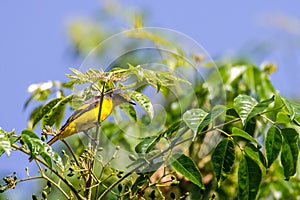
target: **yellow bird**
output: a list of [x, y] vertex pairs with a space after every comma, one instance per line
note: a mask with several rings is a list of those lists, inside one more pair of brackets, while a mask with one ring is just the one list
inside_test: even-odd
[[[56, 135], [46, 144], [51, 145], [59, 139], [63, 139], [69, 136], [79, 132], [86, 131], [91, 128], [96, 126], [98, 119], [100, 102], [101, 100], [101, 96], [96, 96], [93, 98], [88, 100], [71, 115], [66, 122], [60, 129]], [[135, 102], [131, 100], [130, 96], [126, 92], [122, 90], [112, 90], [104, 94], [104, 96], [101, 109], [100, 122], [103, 122], [111, 113], [113, 108], [123, 103], [129, 103], [135, 105]]]

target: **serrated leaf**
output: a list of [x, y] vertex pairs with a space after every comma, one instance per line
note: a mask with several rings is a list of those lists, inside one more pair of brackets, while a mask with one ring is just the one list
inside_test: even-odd
[[253, 98], [247, 95], [239, 94], [234, 100], [234, 109], [236, 110], [240, 117], [242, 121], [243, 125], [245, 125], [246, 124], [248, 120], [264, 111], [274, 100], [274, 95], [272, 98], [265, 100], [261, 102], [258, 102]]
[[244, 151], [246, 155], [254, 161], [260, 166], [263, 168], [266, 168], [266, 160], [264, 156], [260, 150], [252, 144], [248, 143], [244, 148]]
[[217, 146], [214, 151], [212, 155], [212, 161], [214, 169], [214, 172], [218, 182], [222, 181], [223, 177], [227, 177], [226, 176], [230, 171], [235, 159], [235, 154], [234, 145], [233, 141], [229, 140], [228, 138], [224, 138]]
[[287, 179], [289, 179], [289, 177], [295, 174], [297, 169], [298, 153], [299, 153], [298, 144], [299, 136], [296, 130], [291, 128], [284, 128], [286, 129], [282, 129], [281, 132], [283, 137], [283, 141], [281, 155], [281, 162], [284, 168], [284, 174]]
[[241, 137], [245, 139], [258, 145], [260, 144], [253, 138], [253, 137], [243, 130], [235, 127], [232, 128], [232, 132], [231, 136], [234, 137]]
[[10, 156], [11, 149], [11, 145], [10, 140], [8, 135], [10, 134], [5, 131], [0, 127], [0, 157], [4, 152], [8, 155], [6, 156]]
[[176, 154], [171, 157], [170, 158], [171, 164], [174, 169], [192, 182], [199, 187], [199, 188], [204, 189], [204, 186], [202, 182], [202, 177], [199, 169], [192, 159], [189, 157], [183, 154]]
[[41, 156], [46, 162], [51, 169], [52, 166], [52, 161], [58, 166], [62, 169], [64, 168], [61, 157], [59, 156], [57, 152], [54, 151], [51, 147], [41, 140], [39, 138], [36, 134], [29, 130], [23, 130], [21, 134], [21, 138], [22, 140], [27, 146], [31, 154], [30, 159], [34, 159], [36, 156], [41, 155]]
[[43, 116], [42, 121], [42, 128], [43, 128], [47, 125], [51, 126], [59, 120], [61, 119], [58, 116], [62, 113], [60, 112], [64, 112], [64, 107], [67, 103], [71, 101], [73, 96], [71, 95], [62, 99], [58, 102], [56, 104], [47, 114]]
[[141, 105], [147, 113], [152, 120], [154, 116], [154, 111], [153, 106], [149, 98], [145, 95], [141, 93], [134, 91], [128, 91], [128, 93], [130, 93], [131, 98]]
[[240, 162], [239, 166], [238, 177], [238, 199], [245, 200], [255, 200], [258, 192], [262, 177], [262, 173], [260, 168], [257, 163], [247, 156], [243, 155]]
[[35, 117], [32, 125], [32, 128], [34, 128], [39, 121], [47, 114], [48, 114], [55, 105], [60, 101], [61, 101], [62, 98], [56, 98], [52, 100], [42, 107], [41, 109]]
[[265, 141], [266, 157], [267, 155], [268, 165], [266, 166], [270, 167], [271, 165], [278, 156], [280, 152], [282, 144], [282, 139], [280, 129], [279, 129], [275, 126], [271, 126], [273, 127], [270, 127], [267, 133]]
[[199, 126], [203, 121], [209, 113], [208, 113], [201, 109], [193, 109], [186, 111], [183, 115], [183, 120], [186, 124], [194, 133], [194, 135], [193, 140], [194, 140], [197, 134], [197, 131]]

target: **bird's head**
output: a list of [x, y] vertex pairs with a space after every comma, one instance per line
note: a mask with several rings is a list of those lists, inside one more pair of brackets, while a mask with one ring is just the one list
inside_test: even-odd
[[108, 92], [107, 92], [105, 96], [112, 99], [113, 105], [113, 106], [117, 106], [123, 103], [129, 103], [135, 105], [137, 104], [130, 98], [130, 97], [128, 93], [123, 90], [112, 90]]

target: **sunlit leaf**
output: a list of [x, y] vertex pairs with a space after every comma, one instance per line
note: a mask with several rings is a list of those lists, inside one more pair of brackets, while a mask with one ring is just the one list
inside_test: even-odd
[[260, 168], [257, 163], [247, 156], [243, 155], [239, 164], [238, 179], [238, 195], [239, 199], [244, 200], [255, 200], [258, 192], [262, 177], [262, 173]]
[[51, 147], [41, 140], [40, 139], [36, 134], [29, 130], [23, 130], [21, 134], [21, 138], [28, 148], [30, 152], [30, 159], [34, 159], [35, 158], [39, 155], [41, 155], [44, 160], [46, 161], [50, 168], [51, 166], [52, 168], [52, 161], [58, 166], [62, 169], [64, 168], [61, 157], [59, 156], [57, 152], [54, 151]]
[[151, 119], [153, 119], [154, 115], [154, 111], [153, 106], [149, 98], [145, 95], [141, 93], [134, 91], [128, 91], [128, 92], [133, 100], [134, 100], [142, 106], [145, 110]]
[[173, 134], [173, 133], [178, 131], [181, 126], [183, 127], [182, 121], [180, 120], [176, 122], [175, 122], [168, 127], [164, 132], [164, 135], [167, 137]]
[[274, 161], [278, 156], [280, 152], [282, 144], [282, 139], [280, 129], [279, 129], [275, 126], [271, 126], [268, 131], [266, 136], [265, 143], [266, 154], [268, 162], [268, 167], [270, 167]]
[[234, 100], [234, 107], [237, 112], [239, 115], [241, 119], [243, 124], [247, 123], [246, 122], [246, 120], [251, 112], [258, 103], [255, 99], [247, 95], [238, 95]]
[[251, 118], [261, 113], [266, 110], [269, 106], [271, 104], [274, 102], [275, 96], [272, 96], [271, 98], [263, 100], [263, 101], [258, 102], [258, 103], [254, 108], [250, 114], [248, 118], [250, 119]]
[[206, 127], [212, 122], [217, 119], [217, 118], [222, 116], [225, 115], [226, 109], [226, 107], [222, 105], [216, 105], [209, 113], [205, 118], [202, 123], [198, 126], [197, 132], [198, 134]]
[[241, 137], [258, 145], [258, 143], [253, 137], [243, 130], [236, 127], [233, 127], [231, 136], [234, 137]]
[[60, 116], [61, 112], [64, 112], [64, 108], [67, 103], [71, 101], [73, 96], [71, 95], [62, 99], [58, 102], [57, 102], [55, 106], [51, 108], [51, 109], [47, 114], [43, 116], [42, 121], [42, 128], [43, 128], [47, 125], [51, 126], [59, 120], [61, 119], [57, 116]]
[[12, 149], [11, 150], [11, 145], [9, 137], [9, 133], [8, 133], [5, 131], [0, 127], [0, 157], [4, 152], [8, 155], [6, 156], [10, 156], [10, 153]]
[[252, 144], [250, 143], [249, 143], [244, 147], [244, 151], [246, 155], [254, 161], [260, 166], [263, 168], [266, 168], [266, 160], [264, 156], [260, 150]]
[[282, 96], [280, 96], [282, 101], [286, 107], [289, 112], [291, 120], [291, 121], [295, 119], [294, 118], [300, 117], [300, 104], [293, 102]]
[[32, 127], [34, 128], [39, 121], [47, 114], [51, 111], [51, 110], [58, 102], [62, 100], [62, 98], [56, 98], [52, 100], [42, 107], [42, 108], [36, 116], [35, 116]]
[[203, 121], [209, 113], [206, 112], [201, 109], [193, 109], [186, 111], [183, 115], [183, 120], [187, 125], [194, 133], [194, 135], [193, 140], [194, 140], [197, 134], [197, 131], [199, 126]]
[[230, 171], [234, 162], [235, 158], [235, 154], [234, 145], [233, 141], [229, 140], [228, 138], [224, 138], [217, 146], [214, 151], [212, 155], [212, 161], [214, 168], [214, 172], [218, 182], [222, 181], [222, 179], [226, 177], [226, 176]]
[[282, 129], [281, 131], [283, 138], [282, 148], [281, 157], [281, 162], [284, 168], [284, 174], [287, 179], [289, 179], [289, 177], [294, 175], [296, 173], [297, 167], [298, 155], [299, 151], [298, 146], [299, 135], [295, 129], [289, 128], [284, 128], [286, 129]]
[[276, 123], [279, 123], [286, 124], [290, 122], [290, 118], [286, 112], [282, 111], [281, 111], [277, 113], [276, 119]]
[[239, 115], [241, 119], [243, 124], [245, 125], [249, 119], [259, 114], [269, 107], [269, 105], [274, 101], [274, 97], [271, 98], [263, 101], [262, 102], [258, 102], [253, 98], [247, 95], [239, 94], [234, 100], [234, 108], [237, 112]]
[[142, 143], [141, 141], [135, 148], [135, 151], [138, 153], [149, 153], [157, 143], [160, 140], [161, 136], [159, 135], [157, 136], [150, 136], [142, 139]]
[[252, 78], [252, 83], [253, 83], [251, 87], [254, 91], [261, 99], [265, 99], [270, 98], [270, 96], [276, 93], [276, 91], [273, 86], [273, 85], [270, 80], [268, 74], [260, 70], [257, 66], [253, 65], [252, 66], [252, 67], [247, 70], [249, 71], [251, 70], [253, 75]]
[[171, 164], [174, 169], [192, 182], [199, 187], [199, 188], [204, 189], [204, 186], [202, 182], [202, 177], [200, 171], [198, 167], [191, 158], [183, 154], [175, 154], [170, 158]]

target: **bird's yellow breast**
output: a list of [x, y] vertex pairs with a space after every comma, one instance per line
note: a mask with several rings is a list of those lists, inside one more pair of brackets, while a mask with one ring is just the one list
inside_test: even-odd
[[[65, 128], [61, 133], [59, 138], [61, 139], [69, 136], [75, 133], [85, 131], [97, 125], [100, 104], [97, 104], [95, 107], [85, 112], [77, 118], [71, 121]], [[102, 105], [100, 118], [100, 122], [104, 121], [111, 113], [113, 108], [112, 100], [104, 97]], [[78, 109], [83, 109], [87, 106], [83, 106]]]

